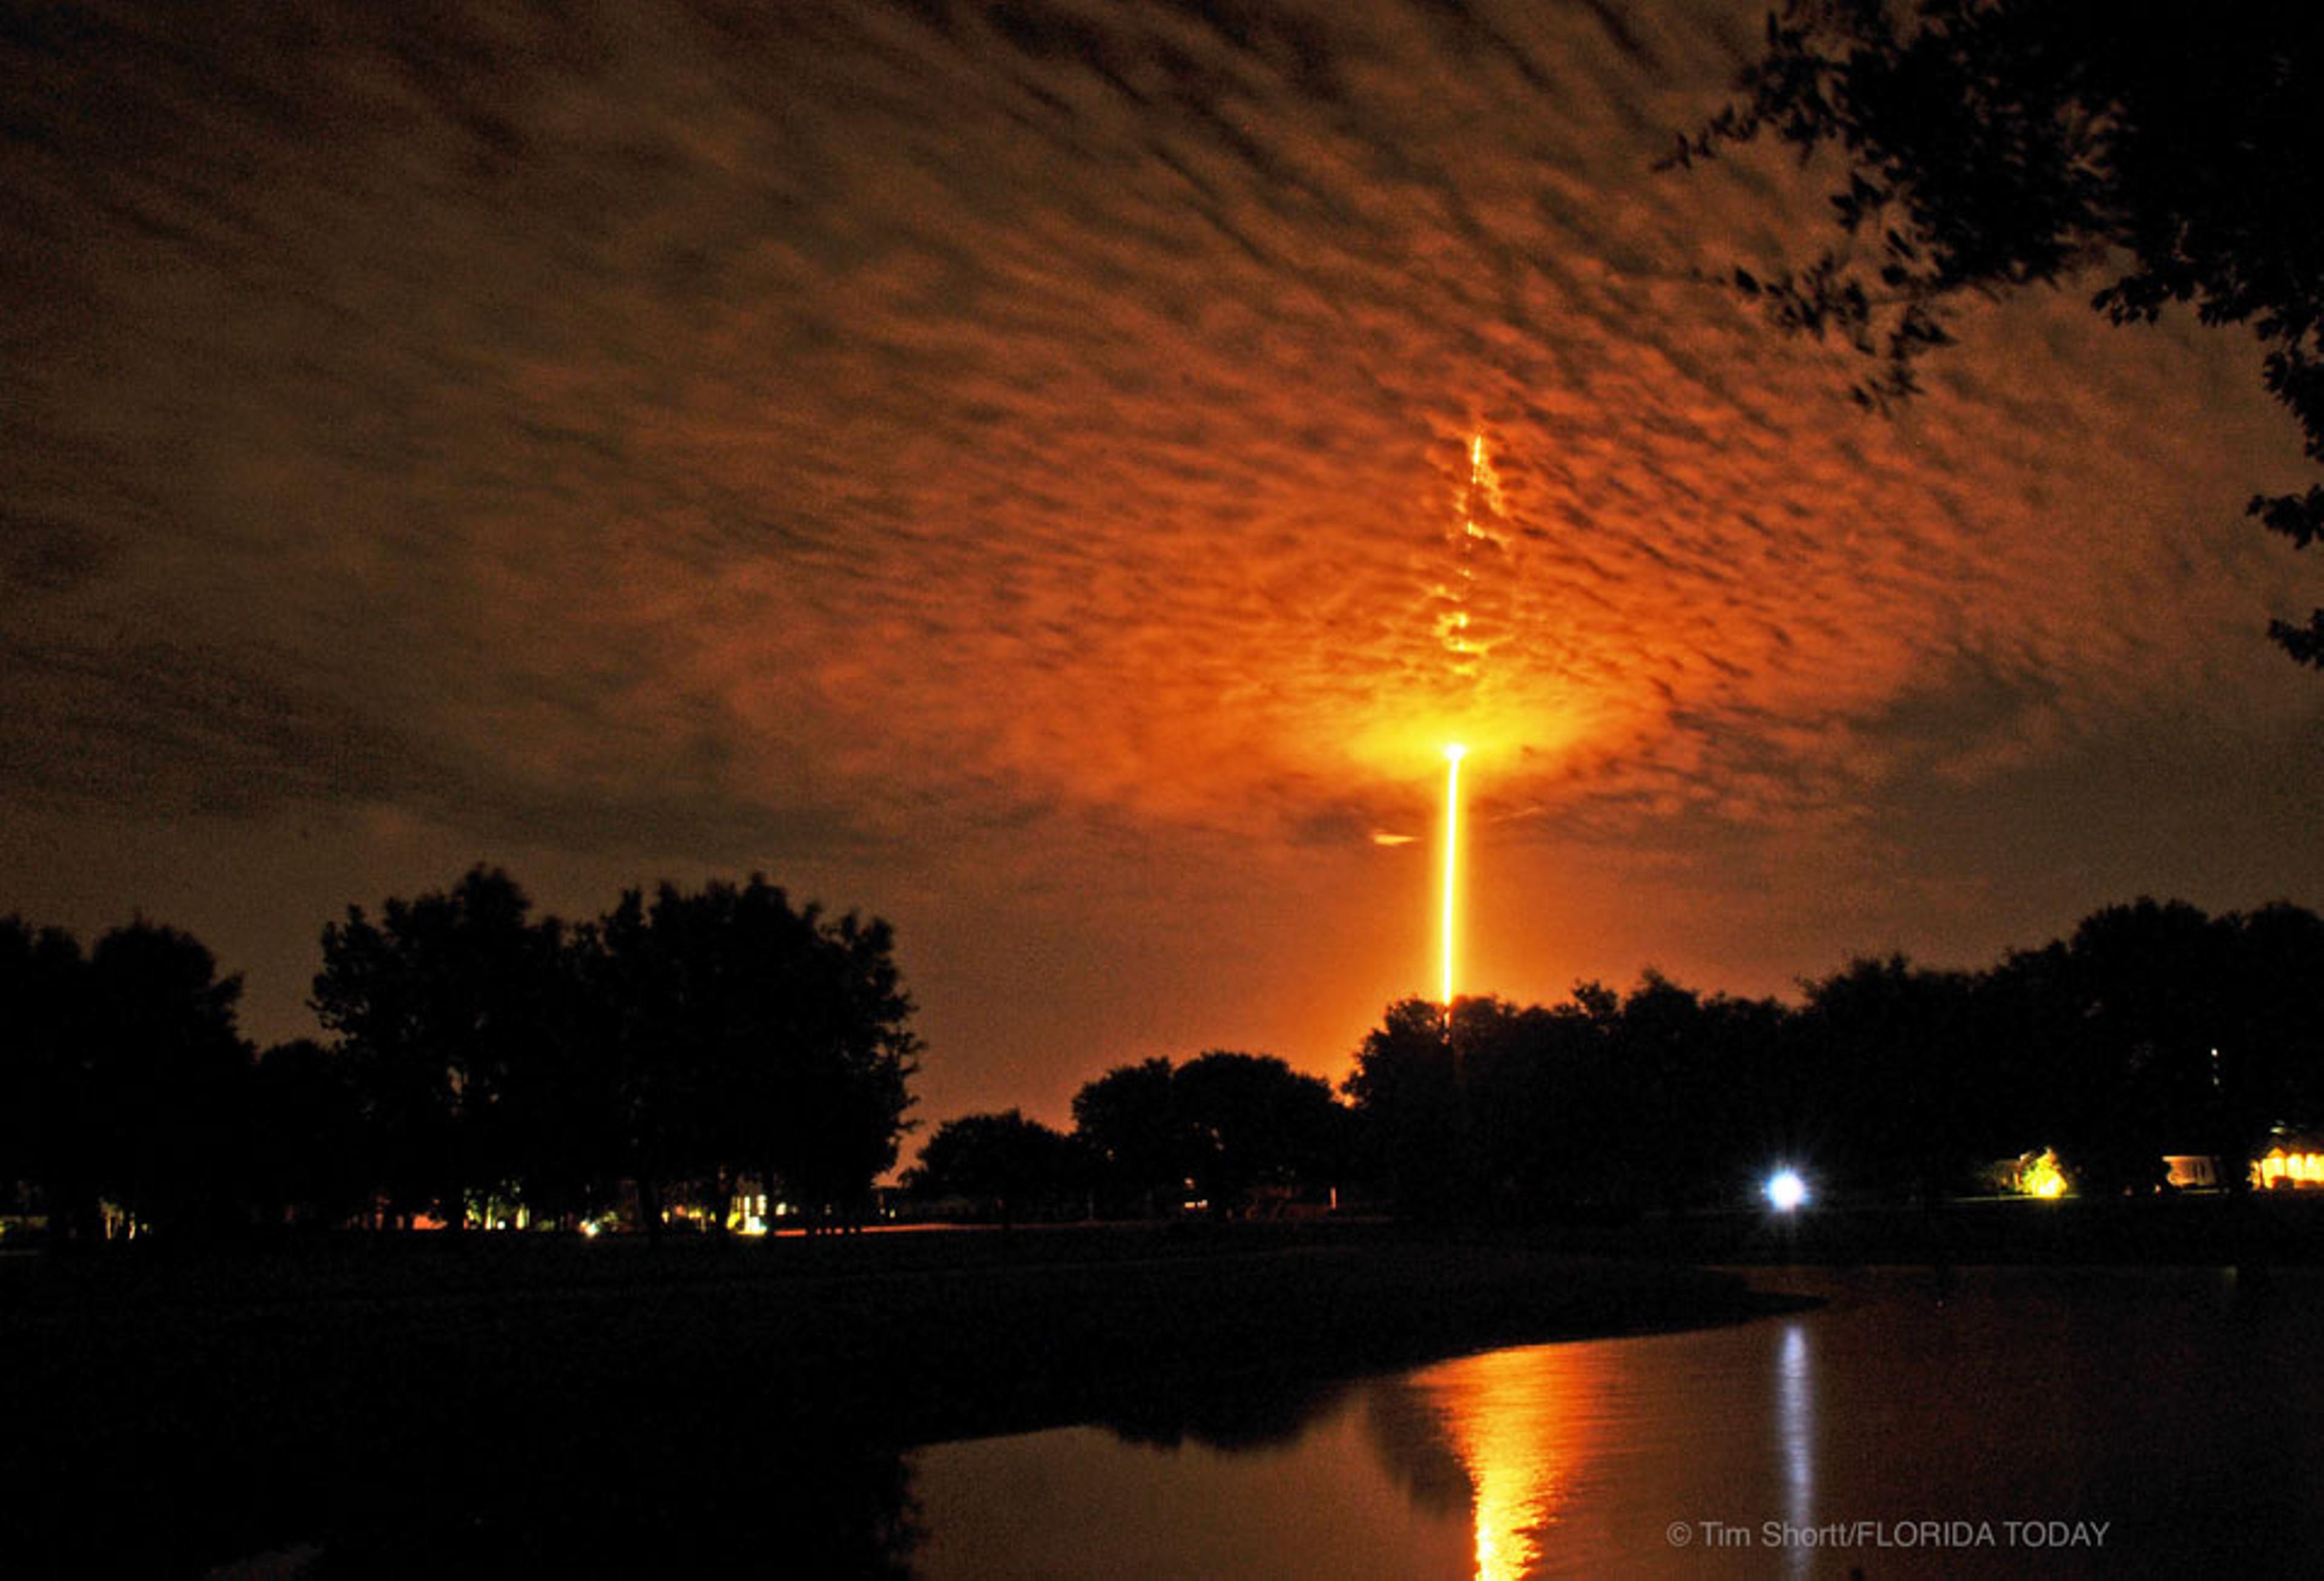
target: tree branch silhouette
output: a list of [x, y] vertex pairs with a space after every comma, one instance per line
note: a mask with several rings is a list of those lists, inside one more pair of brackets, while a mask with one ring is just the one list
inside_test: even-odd
[[[1959, 299], [2108, 273], [2089, 301], [2115, 325], [2153, 321], [2170, 305], [2189, 304], [2204, 326], [2246, 325], [2263, 346], [2262, 384], [2300, 421], [2309, 458], [2324, 462], [2324, 142], [2313, 134], [2313, 107], [2324, 95], [2324, 14], [2310, 7], [2194, 5], [2188, 0], [1790, 0], [1766, 19], [1765, 52], [1740, 75], [1736, 97], [1678, 143], [1657, 168], [1679, 171], [1766, 136], [1797, 149], [1803, 163], [1821, 150], [1838, 154], [1843, 179], [1829, 197], [1842, 243], [1764, 279], [1738, 269], [1732, 283], [1787, 332], [1842, 340], [1880, 365], [1853, 393], [1859, 404], [1882, 411], [1915, 393], [1920, 359], [1953, 340], [1946, 324]], [[2302, 492], [2253, 495], [2245, 513], [2304, 549], [2324, 532], [2324, 485]], [[2274, 620], [2269, 634], [2299, 663], [2324, 669], [2324, 608], [2301, 624]]]

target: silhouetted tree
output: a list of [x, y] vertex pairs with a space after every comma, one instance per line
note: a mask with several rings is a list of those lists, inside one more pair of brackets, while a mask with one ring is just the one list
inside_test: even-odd
[[62, 929], [34, 929], [18, 917], [0, 918], [0, 1178], [31, 1183], [58, 1242], [94, 1239], [101, 1234], [97, 1175], [106, 1127], [106, 1101], [93, 1045], [82, 1028], [88, 1002], [86, 963], [78, 941]]
[[665, 883], [650, 905], [635, 892], [585, 936], [592, 957], [584, 967], [617, 1098], [617, 1123], [651, 1224], [662, 1186], [689, 1184], [720, 1218], [733, 1185], [752, 1175], [825, 1219], [859, 1211], [877, 1175], [895, 1162], [918, 1048], [887, 923], [879, 920], [826, 919], [814, 904], [794, 910], [784, 892], [756, 874], [743, 886], [715, 882], [692, 893]]
[[1978, 1038], [1971, 978], [1968, 974], [1916, 967], [1899, 954], [1881, 958], [1859, 957], [1836, 975], [1807, 984], [1804, 1037], [1823, 1124], [1823, 1160], [1835, 1176], [1875, 1193], [1931, 1201], [1969, 1177], [1975, 1166], [1989, 1160], [1974, 1112], [1987, 1097], [1973, 1063]]
[[2103, 908], [2080, 923], [2068, 947], [2069, 983], [2078, 1020], [2073, 1054], [2088, 1087], [2078, 1095], [2077, 1114], [2059, 1151], [2088, 1188], [2148, 1188], [2161, 1178], [2161, 1155], [2195, 1143], [2217, 1150], [2230, 1145], [2211, 1053], [2226, 1035], [2233, 930], [2188, 903], [2142, 899], [2131, 905]]
[[2082, 1190], [2148, 1188], [2162, 1178], [2164, 1151], [2213, 1151], [2236, 1183], [2273, 1125], [2312, 1125], [2324, 1112], [2324, 920], [2287, 903], [2214, 920], [2186, 903], [2143, 901], [2091, 913], [2068, 940], [2011, 953], [1986, 973], [1923, 968], [1898, 956], [1858, 958], [1832, 975], [1803, 983], [1803, 1004], [1700, 995], [1649, 970], [1626, 997], [1591, 983], [1551, 1010], [1471, 998], [1443, 1009], [1416, 998], [1390, 1006], [1382, 1026], [1367, 1037], [1347, 1085], [1368, 1173], [1415, 1213], [1490, 1217], [1738, 1202], [1778, 1160], [1804, 1165], [1839, 1191], [1929, 1201], [1973, 1183], [1994, 1160], [2054, 1148]]
[[2024, 1145], [2054, 1144], [2085, 1190], [2139, 1189], [2155, 1182], [2163, 1151], [2208, 1151], [2222, 1159], [2231, 1190], [2247, 1183], [2242, 1169], [2274, 1123], [2308, 1124], [2324, 1102], [2324, 1037], [2318, 1018], [2324, 1010], [2324, 925], [2311, 913], [2284, 903], [2214, 919], [2185, 902], [2142, 900], [2094, 911], [2063, 941], [2010, 956], [1990, 976], [1991, 990], [2009, 1003], [1998, 1024], [2025, 1057], [2019, 1074], [2026, 1113], [2039, 1123]]
[[687, 1038], [679, 1029], [686, 988], [673, 928], [654, 931], [641, 892], [632, 890], [604, 917], [576, 930], [575, 968], [586, 1012], [576, 1029], [576, 1053], [596, 1077], [603, 1139], [611, 1151], [612, 1174], [630, 1179], [637, 1192], [640, 1216], [650, 1236], [660, 1234], [667, 1183], [703, 1173], [711, 1149], [708, 1117], [717, 1102], [700, 1061], [688, 1059]]
[[1074, 1139], [1012, 1109], [999, 1114], [973, 1114], [945, 1122], [928, 1138], [916, 1167], [905, 1174], [903, 1185], [923, 1198], [962, 1197], [977, 1203], [1008, 1226], [1024, 1216], [1058, 1217], [1074, 1215], [1084, 1200], [1091, 1173], [1087, 1151]]
[[1791, 1016], [1766, 1002], [1698, 994], [1649, 970], [1623, 1002], [1610, 1038], [1619, 1108], [1601, 1121], [1609, 1135], [1635, 1138], [1610, 1172], [1628, 1202], [1681, 1208], [1733, 1203], [1749, 1194], [1771, 1164], [1789, 1156], [1803, 1117], [1782, 1100], [1799, 1090], [1784, 1075], [1798, 1053]]
[[[2302, 908], [2278, 901], [2227, 921], [2234, 938], [2225, 990], [2226, 1022], [2218, 1031], [2213, 1066], [2220, 1110], [2218, 1148], [2224, 1156], [2241, 1160], [2264, 1151], [2264, 1139], [2273, 1124], [2312, 1124], [2324, 1117], [2324, 920]], [[2232, 1184], [2239, 1189], [2248, 1181], [2236, 1170]]]
[[189, 934], [141, 920], [106, 933], [85, 959], [69, 934], [0, 922], [0, 1083], [9, 1113], [0, 1128], [10, 1172], [20, 1170], [39, 1184], [56, 1239], [86, 1242], [102, 1234], [102, 1204], [111, 1203], [133, 1224], [175, 1237], [212, 1234], [236, 1226], [245, 1212], [250, 1051], [235, 1028], [240, 977], [219, 978], [211, 952]]
[[908, 1090], [920, 1044], [907, 1024], [914, 1009], [893, 958], [893, 929], [881, 919], [861, 920], [851, 913], [829, 921], [809, 906], [821, 945], [800, 985], [799, 1015], [789, 1024], [788, 1056], [773, 1090], [779, 1117], [777, 1168], [800, 1202], [853, 1223], [869, 1208], [873, 1180], [895, 1163], [913, 1098]]
[[1081, 1088], [1073, 1101], [1075, 1133], [1095, 1161], [1110, 1205], [1119, 1209], [1135, 1202], [1149, 1216], [1166, 1202], [1175, 1206], [1193, 1191], [1220, 1217], [1242, 1208], [1257, 1187], [1314, 1187], [1334, 1183], [1348, 1154], [1347, 1117], [1323, 1080], [1296, 1072], [1277, 1057], [1213, 1050], [1175, 1068], [1166, 1058], [1118, 1068]]
[[322, 935], [324, 966], [314, 981], [312, 1006], [338, 1043], [364, 1103], [378, 1178], [397, 1213], [433, 1209], [451, 1226], [462, 1226], [471, 1206], [522, 1177], [530, 1162], [519, 1150], [528, 1128], [521, 1104], [535, 1073], [560, 1057], [563, 927], [552, 919], [535, 922], [525, 893], [504, 871], [478, 866], [448, 892], [385, 901], [376, 924], [357, 906]]
[[[1601, 1210], [1635, 1206], [1642, 1160], [1655, 1150], [1628, 1086], [1621, 1047], [1623, 1000], [1616, 991], [1594, 980], [1577, 983], [1567, 1000], [1526, 1022], [1532, 1101], [1529, 1107], [1498, 1120], [1501, 1127], [1517, 1126], [1532, 1143], [1520, 1182], [1518, 1211]], [[1503, 1101], [1490, 1092], [1481, 1094], [1489, 1125]]]
[[1773, 1002], [1703, 997], [1650, 970], [1627, 998], [1596, 983], [1578, 984], [1569, 1001], [1546, 1010], [1484, 998], [1458, 1000], [1448, 1021], [1440, 1007], [1416, 999], [1391, 1006], [1385, 1025], [1367, 1038], [1348, 1086], [1370, 1165], [1408, 1208], [1430, 1214], [1507, 1218], [1731, 1202], [1794, 1128], [1785, 1100], [1788, 1015]]
[[1174, 1103], [1190, 1147], [1186, 1171], [1214, 1216], [1224, 1216], [1243, 1207], [1257, 1187], [1326, 1184], [1337, 1167], [1341, 1114], [1326, 1081], [1294, 1070], [1279, 1057], [1212, 1050], [1178, 1066], [1173, 1077]]
[[1164, 1204], [1180, 1202], [1187, 1181], [1185, 1126], [1176, 1110], [1172, 1066], [1167, 1059], [1158, 1058], [1120, 1067], [1084, 1085], [1071, 1100], [1075, 1135], [1096, 1159], [1102, 1184], [1113, 1212], [1135, 1202], [1142, 1215], [1152, 1217]]
[[208, 1234], [233, 1228], [243, 1219], [242, 1181], [249, 1139], [245, 1123], [252, 1051], [237, 1032], [235, 1014], [242, 986], [239, 975], [219, 978], [212, 952], [189, 935], [141, 920], [106, 933], [89, 952], [85, 1035], [91, 1040], [106, 1104], [105, 1143], [100, 1152], [99, 1188], [142, 1223], [167, 1235]]
[[[2324, 459], [2324, 140], [2314, 135], [2314, 106], [2324, 97], [2324, 15], [2310, 5], [2203, 5], [2189, 0], [1789, 0], [1767, 23], [1766, 52], [1742, 77], [1740, 97], [1681, 144], [1670, 162], [1681, 165], [1766, 133], [1807, 153], [1833, 150], [1843, 179], [1831, 198], [1844, 240], [1808, 264], [1734, 278], [1791, 331], [1839, 335], [1886, 363], [1858, 398], [1876, 406], [1913, 391], [1917, 359], [1951, 338], [1944, 324], [1955, 299], [2097, 272], [2114, 274], [2091, 300], [2116, 324], [2153, 320], [2167, 304], [2191, 302], [2204, 324], [2249, 324], [2263, 345], [2265, 387], [2300, 421], [2310, 458]], [[2303, 548], [2324, 532], [2324, 485], [2300, 494], [2254, 496], [2246, 512]], [[2301, 626], [2274, 622], [2271, 634], [2301, 662], [2324, 667], [2324, 609]]]
[[1458, 1081], [1469, 1157], [1463, 1170], [1476, 1207], [1499, 1216], [1523, 1215], [1547, 1189], [1557, 1163], [1562, 1128], [1560, 1078], [1572, 1074], [1550, 1012], [1537, 1006], [1522, 1008], [1494, 997], [1474, 997], [1457, 1000], [1446, 1035]]
[[1695, 1188], [1700, 1197], [1723, 1202], [1757, 1199], [1771, 1167], [1813, 1160], [1813, 1123], [1807, 1070], [1801, 1052], [1800, 1019], [1794, 1011], [1775, 1000], [1716, 994], [1703, 1003], [1713, 1053], [1710, 1065], [1710, 1096], [1694, 1105], [1692, 1132], [1703, 1160]]
[[328, 1226], [346, 1222], [366, 1207], [369, 1189], [362, 1101], [341, 1056], [309, 1038], [270, 1046], [259, 1058], [251, 1084], [247, 1130], [253, 1199], [266, 1221]]
[[1702, 1166], [1692, 1134], [1699, 1107], [1716, 1086], [1698, 1068], [1709, 1053], [1702, 997], [1649, 968], [1625, 999], [1612, 1031], [1612, 1054], [1621, 1107], [1616, 1133], [1628, 1141], [1605, 1165], [1621, 1197], [1629, 1202], [1677, 1206], [1692, 1195], [1692, 1176]]
[[1355, 1068], [1342, 1086], [1356, 1115], [1357, 1143], [1365, 1170], [1405, 1210], [1427, 1215], [1447, 1214], [1471, 1198], [1473, 1167], [1461, 1077], [1443, 1006], [1415, 996], [1388, 1005], [1381, 1026], [1368, 1033], [1355, 1058]]
[[1978, 978], [1978, 1018], [1995, 1059], [1990, 1095], [2002, 1129], [1990, 1160], [2068, 1148], [2093, 1095], [2104, 1090], [2107, 1078], [2089, 1059], [2069, 952], [2065, 943], [2054, 940], [2038, 949], [2014, 949]]

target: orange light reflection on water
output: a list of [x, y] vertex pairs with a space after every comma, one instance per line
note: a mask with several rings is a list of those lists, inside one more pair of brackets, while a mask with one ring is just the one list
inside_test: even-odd
[[1441, 1416], [1446, 1438], [1466, 1470], [1472, 1487], [1475, 1572], [1478, 1581], [1510, 1581], [1532, 1573], [1543, 1558], [1543, 1535], [1556, 1525], [1592, 1452], [1595, 1426], [1602, 1418], [1606, 1346], [1587, 1344], [1546, 1345], [1494, 1352], [1446, 1363], [1415, 1375], [1414, 1384]]

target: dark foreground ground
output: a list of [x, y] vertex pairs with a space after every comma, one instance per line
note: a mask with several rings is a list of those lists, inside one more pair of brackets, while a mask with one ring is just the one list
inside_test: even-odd
[[272, 1575], [844, 1575], [897, 1569], [908, 1560], [911, 1512], [900, 1451], [944, 1438], [1100, 1419], [1143, 1435], [1266, 1436], [1266, 1419], [1334, 1377], [1493, 1345], [1733, 1321], [1766, 1308], [1738, 1277], [1655, 1261], [1602, 1261], [1511, 1243], [1451, 1242], [1367, 1226], [1242, 1226], [882, 1234], [840, 1241], [717, 1244], [429, 1236], [216, 1253], [0, 1259], [0, 1575], [186, 1574], [264, 1554]]
[[718, 1244], [501, 1237], [346, 1238], [222, 1253], [0, 1258], [0, 1575], [848, 1575], [908, 1572], [913, 1518], [904, 1450], [947, 1438], [1095, 1420], [1143, 1438], [1260, 1442], [1290, 1428], [1335, 1379], [1492, 1345], [1728, 1322], [1770, 1309], [1742, 1278], [1697, 1262], [2324, 1262], [2324, 1214], [2309, 1202], [1969, 1205], [1942, 1209], [1658, 1218], [1491, 1237], [1436, 1235], [1379, 1225], [1175, 1226], [889, 1234], [832, 1241]]

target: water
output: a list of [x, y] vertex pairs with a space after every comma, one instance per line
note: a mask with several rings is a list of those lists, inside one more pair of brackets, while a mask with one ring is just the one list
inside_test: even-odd
[[2324, 1271], [2026, 1270], [1763, 1272], [1760, 1285], [1825, 1297], [1828, 1305], [1809, 1313], [1697, 1333], [1499, 1350], [1286, 1399], [1193, 1401], [1178, 1419], [1074, 1428], [927, 1447], [910, 1459], [923, 1576], [1863, 1576], [2213, 1575], [2233, 1568], [2311, 1575], [2324, 1549], [2324, 1370], [2317, 1366]]

